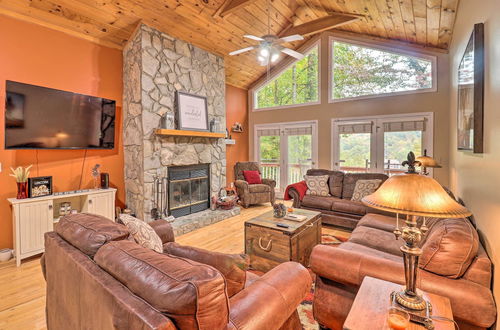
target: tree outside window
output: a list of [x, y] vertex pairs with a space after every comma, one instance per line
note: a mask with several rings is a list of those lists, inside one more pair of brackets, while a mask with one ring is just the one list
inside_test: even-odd
[[276, 78], [267, 83], [256, 92], [256, 101], [255, 108], [258, 109], [282, 106], [311, 103], [319, 101], [319, 73], [318, 46], [316, 46], [308, 52], [303, 59], [297, 61], [284, 71]]
[[384, 51], [376, 49], [334, 40], [332, 44], [332, 70], [332, 96], [334, 100], [367, 96], [419, 90], [433, 88], [433, 62], [429, 59], [416, 57]]

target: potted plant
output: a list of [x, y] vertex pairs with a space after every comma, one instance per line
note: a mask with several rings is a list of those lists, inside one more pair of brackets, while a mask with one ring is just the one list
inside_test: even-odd
[[25, 167], [18, 166], [15, 170], [11, 167], [11, 172], [13, 172], [9, 175], [13, 177], [16, 179], [18, 192], [17, 193], [17, 199], [24, 199], [28, 197], [28, 179], [32, 165]]

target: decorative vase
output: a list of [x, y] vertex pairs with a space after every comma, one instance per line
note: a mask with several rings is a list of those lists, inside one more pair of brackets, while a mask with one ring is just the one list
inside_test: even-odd
[[17, 182], [17, 199], [26, 199], [28, 196], [28, 192], [27, 187], [28, 189], [28, 183], [26, 182]]
[[286, 216], [287, 212], [287, 207], [282, 203], [277, 203], [273, 205], [274, 217], [278, 218], [282, 218]]

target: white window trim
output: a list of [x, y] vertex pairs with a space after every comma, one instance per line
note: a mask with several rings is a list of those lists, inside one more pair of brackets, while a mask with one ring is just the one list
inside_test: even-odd
[[[335, 103], [358, 100], [385, 97], [422, 93], [437, 92], [438, 79], [437, 76], [437, 57], [433, 55], [428, 55], [408, 50], [394, 50], [394, 47], [380, 45], [379, 43], [359, 41], [350, 39], [332, 36], [329, 36], [328, 48], [328, 97], [329, 103]], [[407, 91], [395, 92], [372, 95], [368, 95], [339, 99], [335, 99], [332, 97], [333, 85], [333, 66], [334, 62], [333, 55], [333, 50], [332, 46], [335, 41], [378, 50], [398, 55], [405, 55], [417, 58], [419, 58], [431, 61], [432, 71], [432, 87], [430, 88]]]
[[265, 79], [261, 82], [249, 90], [249, 101], [252, 112], [266, 111], [299, 107], [313, 105], [317, 105], [321, 104], [321, 84], [322, 80], [321, 65], [322, 61], [321, 44], [321, 38], [315, 42], [309, 45], [303, 49], [299, 49], [300, 52], [304, 53], [308, 52], [317, 46], [318, 48], [318, 101], [302, 103], [298, 104], [286, 105], [270, 107], [260, 108], [255, 108], [257, 93], [264, 85], [280, 75], [294, 64], [300, 60], [292, 61], [279, 70], [273, 73], [273, 74], [269, 79]]
[[[396, 114], [387, 115], [355, 117], [335, 118], [331, 118], [331, 151], [330, 168], [335, 170], [335, 160], [338, 156], [339, 150], [338, 151], [339, 137], [337, 124], [342, 123], [348, 123], [371, 122], [375, 124], [377, 120], [382, 120], [387, 122], [394, 121], [399, 121], [403, 118], [409, 120], [416, 120], [425, 119], [427, 122], [426, 130], [424, 131], [425, 137], [425, 142], [422, 148], [427, 150], [428, 154], [434, 157], [434, 112], [422, 112], [420, 113]], [[377, 154], [384, 151], [382, 150], [377, 150], [370, 156], [372, 157], [371, 162], [375, 161], [377, 157], [381, 156]], [[371, 147], [373, 151], [377, 143], [376, 139], [372, 139], [371, 143]], [[428, 168], [429, 176], [434, 177], [434, 172], [432, 168]]]
[[[280, 128], [280, 138], [284, 133], [284, 128], [297, 126], [300, 127], [308, 125], [312, 126], [312, 168], [318, 168], [318, 161], [319, 157], [318, 150], [318, 120], [310, 120], [306, 121], [280, 122], [275, 123], [257, 124], [254, 125], [253, 134], [253, 141], [254, 145], [253, 152], [253, 161], [260, 163], [260, 148], [259, 139], [256, 132], [260, 129], [273, 128]], [[286, 155], [280, 152], [280, 161], [283, 166]], [[281, 187], [276, 187], [276, 191], [281, 192]]]

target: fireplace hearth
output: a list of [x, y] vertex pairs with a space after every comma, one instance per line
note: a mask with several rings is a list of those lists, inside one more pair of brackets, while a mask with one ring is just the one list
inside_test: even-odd
[[176, 218], [205, 210], [210, 207], [210, 169], [209, 164], [199, 164], [201, 165], [177, 166], [172, 166], [168, 167], [168, 215], [172, 215]]

